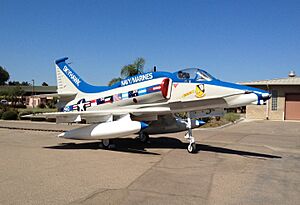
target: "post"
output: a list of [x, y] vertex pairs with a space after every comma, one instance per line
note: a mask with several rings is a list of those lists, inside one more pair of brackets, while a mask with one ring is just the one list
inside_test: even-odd
[[34, 109], [35, 100], [34, 102], [34, 90], [35, 92], [34, 87], [34, 79], [32, 79], [32, 103], [33, 101], [32, 105]]

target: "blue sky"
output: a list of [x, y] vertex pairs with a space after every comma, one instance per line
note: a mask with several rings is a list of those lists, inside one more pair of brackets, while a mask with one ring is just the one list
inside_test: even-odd
[[52, 85], [56, 84], [54, 64], [54, 60], [66, 56], [70, 58], [71, 65], [85, 81], [98, 85], [105, 85], [112, 77], [118, 77], [122, 66], [131, 63], [138, 57], [145, 57], [147, 71], [155, 65], [161, 70], [173, 72], [186, 67], [200, 67], [222, 80], [235, 82], [286, 77], [290, 70], [294, 70], [300, 76], [300, 1], [258, 0], [225, 1], [221, 0], [206, 1], [202, 0], [99, 0], [72, 0], [30, 1], [0, 0], [0, 65], [5, 67], [11, 75], [11, 80], [30, 81], [34, 78], [38, 84], [45, 81]]

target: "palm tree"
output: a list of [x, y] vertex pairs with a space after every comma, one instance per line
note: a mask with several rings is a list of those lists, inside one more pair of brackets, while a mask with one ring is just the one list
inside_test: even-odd
[[139, 74], [143, 73], [144, 65], [145, 65], [145, 61], [144, 59], [140, 57], [135, 60], [133, 64], [131, 64], [124, 66], [123, 67], [121, 70], [121, 75], [124, 79], [125, 78]]
[[109, 80], [108, 86], [111, 86], [116, 83], [122, 80], [119, 76], [118, 78], [113, 78], [110, 82]]
[[145, 62], [144, 58], [140, 57], [136, 59], [133, 64], [129, 64], [122, 67], [121, 72], [121, 77], [123, 78], [117, 77], [119, 78], [114, 78], [107, 84], [110, 86], [120, 81], [125, 78], [139, 74], [143, 73]]

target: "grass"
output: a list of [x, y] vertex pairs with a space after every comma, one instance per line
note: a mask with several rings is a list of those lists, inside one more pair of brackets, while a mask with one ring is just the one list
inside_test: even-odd
[[53, 112], [57, 112], [57, 108], [42, 108], [44, 109], [40, 108], [19, 108], [18, 111], [20, 113], [25, 112], [40, 113]]
[[240, 119], [240, 115], [236, 113], [226, 113], [226, 114], [218, 119], [219, 118], [209, 118], [206, 124], [201, 127], [202, 128], [219, 127], [226, 124], [235, 122], [236, 121], [239, 119]]

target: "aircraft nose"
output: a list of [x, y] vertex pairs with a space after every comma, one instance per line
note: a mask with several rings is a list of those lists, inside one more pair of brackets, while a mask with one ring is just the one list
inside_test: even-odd
[[251, 104], [261, 105], [265, 104], [267, 100], [269, 100], [271, 98], [271, 94], [268, 92], [254, 92], [257, 96], [258, 100], [257, 98], [257, 101], [256, 101]]
[[266, 101], [270, 99], [272, 95], [269, 93], [262, 93], [262, 98], [265, 102]]

